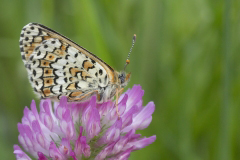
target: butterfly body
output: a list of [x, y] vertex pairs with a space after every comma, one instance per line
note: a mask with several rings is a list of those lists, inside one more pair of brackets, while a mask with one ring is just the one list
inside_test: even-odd
[[40, 24], [34, 23], [30, 23], [24, 27], [23, 27], [20, 38], [20, 47], [22, 59], [28, 72], [30, 82], [36, 94], [43, 99], [48, 98], [55, 100], [59, 100], [63, 96], [67, 96], [68, 101], [81, 101], [88, 100], [93, 95], [97, 95], [98, 102], [104, 102], [114, 97], [118, 89], [124, 88], [129, 81], [130, 75], [123, 71], [121, 72], [117, 72], [111, 67], [95, 55], [75, 43], [69, 39], [54, 31]]

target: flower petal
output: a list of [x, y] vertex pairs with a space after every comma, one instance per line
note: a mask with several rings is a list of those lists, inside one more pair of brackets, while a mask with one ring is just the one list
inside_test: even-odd
[[38, 160], [48, 160], [46, 156], [41, 152], [38, 152]]
[[14, 145], [14, 152], [13, 152], [15, 155], [17, 160], [31, 160], [31, 158], [25, 153], [24, 153], [18, 145]]
[[65, 158], [60, 151], [56, 146], [54, 142], [51, 142], [50, 145], [49, 150], [49, 154], [50, 158], [52, 158], [54, 160], [61, 160], [65, 159]]
[[110, 160], [127, 160], [129, 158], [131, 153], [133, 149], [131, 148], [128, 149], [117, 155], [113, 158], [108, 159]]
[[114, 155], [117, 154], [122, 151], [122, 150], [128, 142], [130, 138], [134, 135], [135, 131], [136, 130], [132, 130], [128, 132], [125, 136], [120, 138], [114, 146], [112, 152], [110, 153]]
[[62, 117], [62, 121], [60, 123], [61, 130], [69, 140], [77, 139], [76, 138], [76, 133], [73, 121], [72, 122], [70, 111], [69, 109], [66, 109], [65, 112]]
[[156, 140], [156, 136], [155, 135], [148, 138], [142, 138], [139, 140], [133, 141], [128, 143], [128, 146], [132, 146], [133, 148], [133, 150], [138, 150], [143, 148], [152, 143]]
[[153, 102], [149, 102], [146, 107], [142, 108], [140, 112], [139, 112], [133, 116], [133, 120], [132, 124], [126, 127], [121, 131], [123, 132], [127, 132], [132, 129], [138, 130], [136, 129], [143, 129], [147, 127], [150, 123], [152, 119], [152, 115], [155, 109], [155, 106]]
[[71, 144], [70, 146], [70, 141], [66, 138], [62, 138], [62, 141], [59, 147], [58, 147], [61, 153], [65, 156], [70, 156], [70, 154], [72, 151]]
[[120, 136], [122, 125], [122, 120], [120, 117], [115, 123], [115, 124], [110, 127], [105, 133], [103, 137], [99, 139], [101, 140], [98, 141], [98, 146], [103, 146], [101, 145], [106, 144], [116, 140], [120, 138], [119, 136]]
[[93, 137], [98, 135], [101, 130], [100, 116], [98, 111], [96, 107], [96, 98], [97, 97], [93, 96], [90, 101], [90, 105], [83, 113], [82, 119], [82, 123], [85, 124], [85, 127], [87, 135], [87, 142], [89, 142]]
[[95, 160], [102, 160], [106, 158], [109, 153], [111, 153], [112, 150], [115, 144], [116, 143], [112, 143], [110, 144], [101, 151], [95, 158]]
[[[126, 106], [127, 104], [127, 110], [129, 110], [133, 105], [138, 104], [141, 100], [142, 102], [142, 98], [144, 94], [144, 90], [141, 89], [143, 88], [139, 85], [134, 85], [132, 89], [129, 89], [122, 95], [127, 94], [129, 98], [129, 101], [128, 99]], [[122, 98], [121, 96], [120, 98]]]

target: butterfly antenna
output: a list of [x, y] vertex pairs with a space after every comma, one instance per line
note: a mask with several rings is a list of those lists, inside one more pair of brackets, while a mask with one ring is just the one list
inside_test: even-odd
[[130, 55], [134, 46], [136, 39], [136, 34], [134, 34], [132, 42], [132, 45], [129, 52], [127, 57], [125, 66], [124, 67], [124, 72], [126, 68], [126, 67], [130, 62], [129, 57], [130, 59]]

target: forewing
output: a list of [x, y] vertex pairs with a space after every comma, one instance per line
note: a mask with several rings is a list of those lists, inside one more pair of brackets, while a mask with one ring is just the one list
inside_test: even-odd
[[112, 73], [111, 68], [103, 62], [98, 58], [86, 50], [82, 48], [70, 40], [54, 31], [44, 26], [38, 24], [30, 23], [23, 28], [21, 33], [20, 42], [20, 48], [23, 61], [28, 72], [30, 81], [32, 86], [37, 94], [43, 98], [59, 98], [64, 95], [69, 97], [69, 99], [77, 99], [87, 93], [98, 90], [99, 87], [104, 87], [108, 84], [111, 79]]

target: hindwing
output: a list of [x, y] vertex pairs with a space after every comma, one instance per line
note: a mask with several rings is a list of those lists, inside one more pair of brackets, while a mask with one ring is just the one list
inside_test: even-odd
[[34, 23], [30, 23], [23, 28], [20, 37], [20, 47], [22, 59], [28, 72], [29, 78], [32, 86], [37, 94], [43, 98], [47, 98], [58, 99], [62, 96], [68, 96], [70, 101], [77, 101], [83, 99], [83, 96], [90, 96], [94, 93], [98, 92], [100, 88], [106, 87], [109, 83], [114, 81], [114, 70], [108, 65], [96, 56], [72, 41], [56, 32], [42, 25]]

